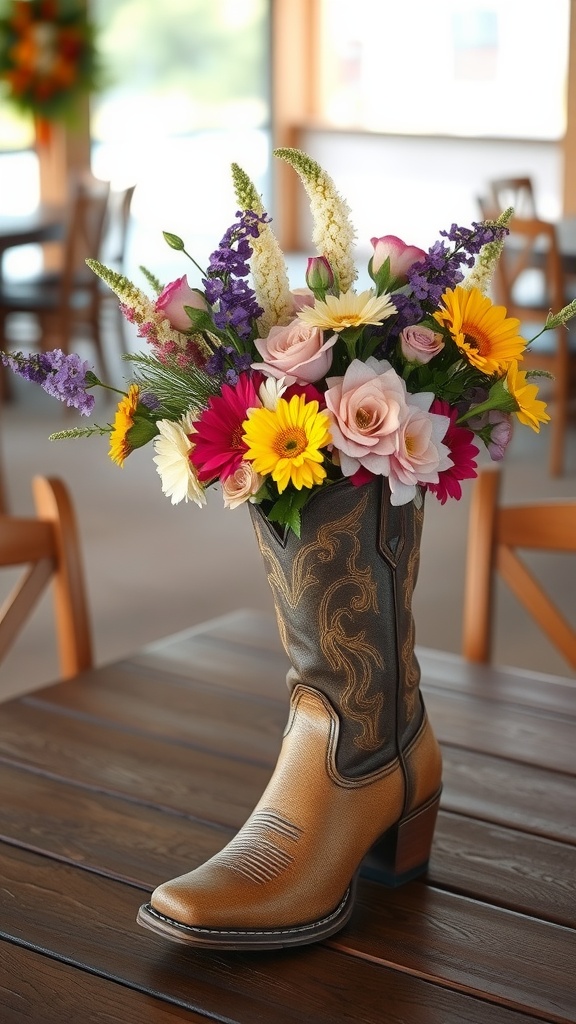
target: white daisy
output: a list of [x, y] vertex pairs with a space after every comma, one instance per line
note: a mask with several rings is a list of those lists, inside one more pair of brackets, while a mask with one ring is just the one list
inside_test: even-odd
[[179, 422], [161, 420], [157, 422], [159, 433], [153, 443], [156, 454], [153, 460], [161, 477], [163, 494], [171, 498], [172, 505], [183, 501], [193, 501], [200, 507], [206, 504], [206, 499], [204, 489], [197, 478], [189, 458], [189, 454], [193, 446], [188, 436], [194, 429], [192, 422], [193, 413], [189, 413]]

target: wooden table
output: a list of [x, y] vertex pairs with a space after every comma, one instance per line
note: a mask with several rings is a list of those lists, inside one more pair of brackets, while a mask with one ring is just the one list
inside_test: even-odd
[[370, 1024], [519, 1024], [576, 1021], [576, 687], [572, 681], [518, 671], [498, 671], [471, 666], [455, 656], [421, 649], [425, 696], [445, 757], [445, 786], [429, 875], [394, 891], [362, 880], [355, 912], [347, 928], [324, 944], [278, 953], [210, 953], [165, 943], [135, 925], [136, 909], [157, 882], [195, 866], [219, 849], [245, 820], [271, 774], [286, 717], [285, 662], [271, 617], [240, 611], [148, 647], [136, 655], [0, 707], [0, 1015], [3, 1024], [110, 1024], [114, 1022], [232, 1021], [244, 1024], [332, 1024], [343, 1021]]

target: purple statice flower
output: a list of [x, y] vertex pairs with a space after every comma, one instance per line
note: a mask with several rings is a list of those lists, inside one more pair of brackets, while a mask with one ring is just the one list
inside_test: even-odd
[[240, 374], [249, 370], [251, 366], [251, 356], [247, 353], [239, 353], [231, 346], [220, 346], [208, 361], [205, 368], [207, 373], [216, 377], [223, 377], [229, 385], [236, 385]]
[[408, 285], [407, 294], [394, 294], [394, 300], [398, 313], [393, 325], [393, 331], [396, 336], [405, 327], [418, 322], [437, 309], [443, 294], [448, 288], [455, 288], [464, 278], [462, 267], [471, 268], [475, 263], [474, 257], [485, 245], [503, 238], [509, 229], [492, 224], [474, 222], [469, 229], [453, 224], [449, 230], [440, 232], [441, 237], [453, 243], [452, 249], [443, 240], [434, 243], [423, 260], [413, 265], [408, 272]]
[[95, 402], [94, 396], [87, 393], [87, 388], [92, 387], [99, 383], [98, 379], [90, 369], [87, 361], [83, 361], [77, 354], [66, 355], [62, 350], [57, 349], [47, 352], [25, 354], [20, 352], [0, 354], [3, 364], [25, 379], [38, 384], [52, 397], [64, 402], [69, 407], [74, 407], [83, 415], [91, 415]]
[[215, 325], [221, 331], [231, 328], [241, 339], [249, 339], [252, 333], [254, 320], [264, 312], [257, 302], [254, 291], [244, 279], [248, 277], [250, 271], [249, 262], [252, 250], [249, 239], [258, 237], [261, 225], [269, 221], [267, 213], [260, 216], [252, 210], [237, 211], [236, 221], [226, 232], [221, 241], [217, 250], [211, 254], [206, 278], [202, 280], [207, 301], [214, 308], [213, 317]]

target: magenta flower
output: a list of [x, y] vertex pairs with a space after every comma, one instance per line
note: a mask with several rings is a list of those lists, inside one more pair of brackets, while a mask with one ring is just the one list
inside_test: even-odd
[[450, 421], [443, 443], [448, 447], [453, 465], [439, 473], [438, 483], [427, 483], [427, 489], [433, 493], [442, 505], [449, 497], [459, 500], [462, 496], [461, 480], [475, 478], [477, 474], [477, 465], [476, 460], [479, 450], [473, 442], [474, 433], [465, 427], [456, 425], [458, 410], [452, 407], [445, 401], [435, 399], [429, 411], [448, 417]]
[[244, 433], [243, 424], [247, 417], [248, 410], [262, 406], [250, 374], [242, 373], [234, 386], [223, 384], [220, 395], [210, 397], [208, 406], [193, 424], [197, 432], [194, 436], [194, 446], [189, 457], [196, 470], [200, 482], [207, 483], [216, 479], [225, 480], [236, 471], [248, 447], [242, 439]]

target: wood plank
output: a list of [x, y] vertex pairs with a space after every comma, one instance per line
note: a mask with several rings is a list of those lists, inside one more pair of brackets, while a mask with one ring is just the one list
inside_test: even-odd
[[396, 964], [421, 978], [454, 985], [468, 993], [492, 997], [507, 1007], [542, 1015], [546, 1019], [573, 1024], [575, 1006], [576, 934], [573, 930], [520, 916], [415, 883], [393, 890], [366, 882], [359, 893], [356, 909], [350, 924], [328, 943], [332, 948], [349, 951], [387, 965]]
[[439, 742], [510, 760], [561, 772], [576, 776], [576, 720], [532, 709], [495, 703], [485, 699], [457, 693], [423, 688], [426, 706]]
[[576, 844], [576, 801], [574, 797], [574, 781], [570, 776], [548, 771], [526, 764], [520, 764], [444, 745], [442, 749], [444, 763], [442, 805], [445, 809], [480, 820], [514, 828], [571, 844]]
[[[53, 706], [169, 739], [191, 743], [199, 748], [261, 762], [272, 766], [276, 760], [288, 711], [288, 691], [284, 685], [280, 691], [282, 700], [259, 697], [238, 690], [225, 692], [218, 685], [173, 675], [160, 677], [138, 665], [125, 663], [99, 671], [97, 686], [91, 676], [45, 688], [38, 693], [20, 699], [34, 707]], [[494, 703], [488, 700], [448, 691], [425, 689], [426, 705], [439, 741], [460, 747], [576, 775], [575, 721], [539, 710]], [[236, 660], [237, 671], [241, 669], [242, 648]]]
[[133, 801], [193, 816], [198, 819], [238, 827], [243, 824], [268, 781], [270, 769], [238, 760], [221, 757], [183, 745], [166, 743], [154, 738], [57, 713], [50, 713], [15, 700], [4, 706], [0, 718], [0, 760], [25, 766], [58, 778], [70, 779], [113, 795], [120, 794]]
[[[151, 888], [169, 876], [194, 868], [220, 849], [232, 837], [234, 829], [213, 829], [206, 825], [182, 819], [41, 776], [4, 766], [0, 774], [0, 831], [3, 839]], [[442, 813], [438, 822], [428, 880], [433, 884], [568, 925], [576, 923], [576, 886], [574, 850], [567, 846]]]
[[185, 634], [165, 647], [151, 646], [130, 657], [129, 662], [154, 671], [156, 678], [159, 672], [195, 679], [231, 690], [269, 698], [282, 699], [286, 675], [289, 665], [286, 655], [282, 652], [244, 644], [205, 632], [201, 633]]
[[[416, 646], [421, 667], [424, 688], [430, 687], [446, 689], [500, 703], [511, 703], [576, 717], [576, 681], [572, 678], [498, 666], [471, 663], [457, 654]], [[166, 656], [167, 670], [178, 671], [185, 675], [190, 669], [198, 640], [201, 646], [215, 640], [227, 646], [268, 653], [271, 673], [277, 673], [276, 681], [259, 679], [259, 687], [263, 695], [278, 692], [278, 685], [283, 679], [288, 663], [280, 641], [274, 615], [248, 609], [241, 609], [148, 645], [136, 656], [138, 663], [160, 665]]]
[[206, 1024], [206, 1016], [173, 1005], [73, 967], [31, 950], [6, 942], [0, 942], [0, 1005], [2, 1013], [2, 1024], [29, 1024], [36, 1021], [45, 1024], [61, 1024], [81, 1020], [83, 1024], [173, 1024], [178, 1020], [192, 1024]]
[[538, 1019], [561, 1020], [557, 1015], [511, 1013], [506, 1007], [469, 996], [455, 988], [428, 983], [415, 976], [319, 945], [277, 953], [221, 954], [191, 950], [156, 940], [134, 923], [139, 897], [137, 889], [29, 853], [0, 845], [0, 934], [78, 966], [88, 966], [92, 972], [195, 1011], [240, 1024], [332, 1024], [352, 1020], [370, 1024], [381, 1024], [384, 1004], [388, 1021], [408, 1021], [412, 1024], [531, 1024]]
[[576, 718], [576, 680], [570, 677], [558, 676], [505, 666], [483, 665], [470, 662], [458, 655], [416, 646], [425, 687], [436, 687], [487, 699], [496, 703], [512, 703]]
[[[228, 842], [236, 830], [213, 827], [44, 776], [4, 765], [0, 769], [0, 839], [150, 889], [168, 878], [192, 869], [208, 859]], [[440, 811], [427, 879], [428, 884], [564, 925], [576, 928], [576, 856], [573, 847]]]
[[[270, 768], [172, 743], [59, 713], [49, 714], [20, 700], [4, 705], [0, 719], [0, 759], [137, 801], [226, 826], [239, 828], [251, 812], [269, 778]], [[444, 745], [444, 787], [441, 806], [446, 810], [576, 845], [576, 808], [573, 779], [568, 775]], [[228, 727], [234, 733], [234, 723], [230, 720]]]
[[426, 882], [430, 885], [535, 917], [576, 929], [576, 853], [574, 847], [507, 828], [441, 811], [438, 820]]
[[211, 752], [258, 762], [264, 765], [274, 765], [279, 751], [288, 711], [288, 693], [284, 685], [282, 702], [268, 700], [237, 692], [224, 693], [220, 687], [191, 680], [152, 676], [137, 666], [124, 665], [120, 668], [113, 666], [101, 673], [96, 686], [89, 676], [43, 689], [38, 694], [21, 698], [22, 702], [32, 707], [72, 711], [97, 721], [106, 722], [178, 742], [183, 742]]

